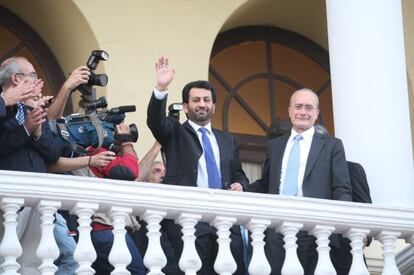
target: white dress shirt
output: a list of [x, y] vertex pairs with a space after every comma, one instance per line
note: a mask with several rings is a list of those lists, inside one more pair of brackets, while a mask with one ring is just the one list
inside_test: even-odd
[[[195, 123], [190, 120], [188, 120], [189, 123], [193, 129], [194, 129], [198, 136], [200, 143], [203, 148], [202, 137], [202, 133], [198, 130], [202, 127], [207, 128], [206, 134], [210, 141], [212, 148], [218, 171], [218, 172], [221, 179], [220, 162], [220, 156], [218, 144], [211, 127], [211, 123], [209, 123], [205, 126], [201, 126]], [[205, 157], [204, 153], [199, 159], [198, 166], [197, 187], [204, 187], [209, 188], [208, 181], [208, 177]]]
[[[298, 192], [297, 196], [303, 196], [303, 192], [302, 187], [306, 165], [312, 142], [314, 133], [315, 131], [313, 126], [307, 130], [299, 134], [304, 138], [299, 141], [300, 151], [300, 163], [298, 175], [298, 182], [297, 184], [298, 188]], [[289, 138], [283, 155], [283, 159], [282, 163], [280, 183], [279, 190], [279, 194], [282, 194], [283, 187], [284, 183], [284, 179], [288, 161], [289, 155], [292, 148], [294, 142], [294, 138], [298, 133], [292, 128], [290, 137]]]

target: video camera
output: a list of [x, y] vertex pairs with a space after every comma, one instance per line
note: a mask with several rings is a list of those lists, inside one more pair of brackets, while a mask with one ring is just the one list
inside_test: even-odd
[[57, 120], [53, 126], [53, 120], [51, 126], [55, 133], [60, 133], [61, 137], [76, 151], [81, 154], [86, 154], [85, 149], [90, 146], [97, 148], [102, 147], [115, 152], [120, 151], [120, 145], [125, 142], [137, 142], [139, 134], [137, 126], [134, 123], [129, 125], [130, 134], [121, 134], [116, 132], [116, 126], [124, 121], [126, 112], [134, 112], [136, 109], [135, 105], [122, 106], [109, 109], [99, 110], [107, 107], [107, 103], [105, 97], [90, 101], [85, 103], [85, 114], [74, 114], [66, 116]]
[[125, 113], [137, 111], [135, 105], [120, 106], [115, 108], [107, 109], [107, 102], [105, 96], [95, 100], [90, 99], [92, 96], [93, 85], [104, 86], [108, 83], [108, 76], [104, 74], [95, 74], [94, 71], [101, 60], [107, 60], [109, 56], [108, 53], [102, 50], [93, 50], [88, 60], [87, 65], [91, 72], [89, 80], [87, 84], [83, 84], [78, 87], [79, 91], [85, 96], [83, 106], [86, 114], [71, 114], [55, 121], [50, 122], [51, 129], [55, 134], [59, 134], [65, 143], [69, 144], [72, 150], [82, 154], [87, 154], [86, 148], [90, 146], [97, 148], [102, 147], [115, 152], [119, 151], [123, 142], [136, 142], [138, 139], [138, 127], [134, 124], [129, 124], [130, 134], [121, 134], [116, 132], [116, 126], [124, 121], [125, 117]]

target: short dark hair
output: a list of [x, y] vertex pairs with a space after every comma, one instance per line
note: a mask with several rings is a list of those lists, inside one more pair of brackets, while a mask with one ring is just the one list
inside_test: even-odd
[[211, 82], [204, 80], [198, 80], [189, 83], [185, 85], [182, 91], [182, 102], [188, 104], [189, 100], [189, 94], [191, 89], [194, 88], [199, 88], [209, 90], [211, 93], [213, 103], [216, 103], [216, 91], [214, 86]]

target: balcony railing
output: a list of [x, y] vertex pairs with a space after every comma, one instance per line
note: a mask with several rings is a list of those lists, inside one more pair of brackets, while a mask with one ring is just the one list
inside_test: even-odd
[[53, 214], [59, 209], [72, 210], [79, 218], [79, 240], [74, 256], [79, 265], [78, 274], [94, 274], [91, 265], [96, 257], [90, 236], [91, 217], [96, 211], [105, 212], [112, 218], [114, 227], [114, 243], [109, 258], [111, 263], [115, 268], [112, 274], [128, 274], [126, 268], [131, 258], [124, 239], [126, 218], [131, 214], [141, 217], [147, 224], [149, 242], [147, 251], [144, 257], [144, 264], [150, 270], [149, 274], [163, 274], [161, 270], [167, 262], [160, 244], [160, 223], [163, 218], [173, 219], [182, 226], [184, 249], [179, 262], [180, 268], [187, 274], [195, 274], [201, 266], [201, 262], [196, 252], [195, 245], [194, 226], [199, 221], [208, 222], [217, 228], [219, 248], [218, 255], [214, 266], [218, 274], [231, 274], [237, 269], [230, 250], [230, 227], [234, 224], [244, 224], [251, 233], [253, 251], [248, 274], [266, 275], [270, 273], [270, 267], [264, 253], [264, 232], [268, 227], [284, 234], [286, 255], [282, 274], [303, 274], [296, 253], [296, 233], [300, 230], [306, 230], [316, 237], [319, 256], [315, 274], [335, 274], [329, 255], [329, 236], [334, 232], [343, 234], [351, 239], [353, 261], [350, 274], [369, 274], [363, 259], [363, 241], [366, 236], [373, 236], [383, 244], [384, 269], [382, 274], [391, 275], [400, 274], [395, 259], [395, 240], [400, 237], [411, 243], [414, 243], [414, 209], [387, 207], [366, 204], [293, 197], [163, 185], [48, 174], [0, 171], [0, 197], [4, 220], [4, 234], [0, 247], [0, 255], [4, 261], [1, 267], [4, 274], [18, 274], [20, 267], [17, 261], [25, 247], [21, 247], [16, 232], [18, 210], [23, 206], [36, 207], [41, 215], [41, 239], [36, 253], [43, 263], [39, 268], [42, 274], [52, 274], [56, 267], [52, 264], [59, 254], [53, 235]]

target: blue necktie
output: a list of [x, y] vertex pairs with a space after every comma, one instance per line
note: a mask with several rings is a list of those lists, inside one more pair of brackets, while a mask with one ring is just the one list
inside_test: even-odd
[[17, 110], [16, 117], [15, 117], [19, 125], [22, 125], [24, 123], [25, 119], [24, 104], [20, 103], [17, 103]]
[[285, 173], [284, 182], [282, 193], [284, 195], [290, 195], [295, 196], [298, 192], [298, 178], [300, 162], [300, 146], [299, 141], [304, 138], [299, 134], [294, 137], [294, 143], [289, 154], [287, 166]]
[[209, 139], [207, 135], [207, 129], [202, 127], [198, 130], [202, 133], [202, 142], [204, 150], [204, 156], [205, 158], [208, 177], [208, 182], [209, 188], [217, 189], [221, 189], [222, 187], [221, 179], [219, 173], [211, 144]]

